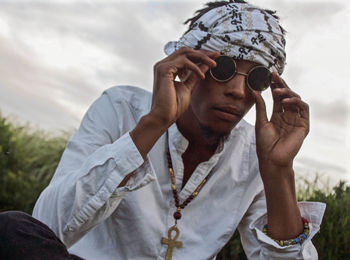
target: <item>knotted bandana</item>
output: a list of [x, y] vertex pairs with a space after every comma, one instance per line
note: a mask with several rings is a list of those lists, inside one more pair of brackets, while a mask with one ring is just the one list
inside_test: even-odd
[[203, 15], [193, 24], [192, 28], [177, 41], [168, 42], [164, 48], [165, 53], [169, 55], [180, 48], [186, 46], [195, 49], [199, 49], [209, 51], [220, 51], [222, 55], [232, 56], [235, 59], [252, 61], [268, 67], [272, 71], [282, 74], [285, 64], [286, 57], [285, 48], [285, 41], [282, 30], [276, 18], [264, 10], [246, 3], [230, 3], [226, 5], [212, 9]]

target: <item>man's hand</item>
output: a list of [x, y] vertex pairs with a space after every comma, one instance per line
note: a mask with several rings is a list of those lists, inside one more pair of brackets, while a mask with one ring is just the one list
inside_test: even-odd
[[[182, 48], [157, 63], [154, 67], [154, 84], [151, 111], [140, 120], [136, 126], [130, 133], [130, 135], [143, 158], [145, 158], [150, 150], [158, 139], [179, 117], [188, 107], [190, 103], [192, 89], [197, 85], [199, 81], [205, 78], [205, 74], [210, 67], [216, 66], [214, 59], [221, 54], [218, 52], [208, 52], [186, 48]], [[174, 81], [177, 75], [180, 78], [181, 82]]]
[[264, 101], [259, 92], [254, 92], [256, 103], [256, 145], [260, 171], [264, 187], [266, 198], [268, 222], [268, 232], [270, 236], [276, 239], [290, 239], [295, 237], [302, 233], [303, 226], [299, 209], [297, 203], [295, 189], [293, 165], [293, 161], [309, 131], [309, 109], [307, 104], [301, 100], [300, 96], [293, 92], [281, 78], [275, 72], [272, 77], [272, 83], [271, 88], [274, 102], [273, 107], [273, 112], [270, 121], [268, 120]]
[[[214, 60], [221, 54], [218, 52], [207, 52], [184, 47], [157, 63], [154, 67], [154, 80], [152, 106], [150, 116], [155, 119], [164, 124], [168, 127], [177, 120], [182, 113], [187, 109], [190, 103], [191, 93], [193, 89], [199, 81], [205, 79], [205, 74], [209, 68], [217, 66]], [[180, 78], [181, 82], [175, 81], [176, 76]]]
[[[309, 109], [307, 104], [301, 100], [300, 96], [291, 90], [283, 80], [279, 77], [277, 73], [273, 73], [272, 78], [272, 83], [271, 88], [274, 102], [273, 107], [273, 112], [270, 121], [268, 120], [264, 101], [260, 94], [256, 92], [254, 93], [256, 100], [256, 127], [257, 152], [259, 160], [260, 168], [264, 169], [264, 167], [288, 168], [291, 169], [293, 161], [309, 131]], [[261, 176], [264, 177], [269, 178], [269, 176]]]

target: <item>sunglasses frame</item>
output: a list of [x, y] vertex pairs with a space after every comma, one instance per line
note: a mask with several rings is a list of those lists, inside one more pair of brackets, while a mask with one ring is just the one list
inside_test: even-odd
[[266, 67], [262, 65], [258, 65], [249, 70], [249, 72], [247, 73], [245, 73], [237, 71], [237, 64], [235, 60], [231, 57], [226, 55], [222, 55], [218, 57], [226, 57], [230, 58], [233, 62], [235, 66], [235, 71], [228, 79], [222, 80], [219, 79], [214, 76], [212, 72], [212, 69], [209, 70], [211, 77], [216, 81], [222, 83], [227, 82], [233, 78], [236, 74], [245, 76], [246, 84], [252, 92], [253, 91], [263, 91], [265, 90], [271, 85], [272, 81], [271, 82], [269, 86], [261, 90], [254, 90], [250, 85], [248, 79], [249, 76], [252, 71], [258, 68], [263, 68], [267, 70], [270, 74], [271, 77], [271, 71]]

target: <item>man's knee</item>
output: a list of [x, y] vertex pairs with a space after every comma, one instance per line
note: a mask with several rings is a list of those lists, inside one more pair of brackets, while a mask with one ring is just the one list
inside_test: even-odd
[[32, 218], [29, 214], [23, 212], [17, 211], [8, 211], [0, 213], [0, 235], [1, 235], [7, 232], [7, 230], [13, 230], [19, 227], [25, 222]]
[[9, 211], [7, 212], [0, 213], [0, 242], [0, 259], [50, 259], [54, 260], [63, 259], [72, 259], [65, 246], [49, 227], [40, 221], [25, 213], [17, 211]]
[[0, 218], [1, 224], [4, 221], [14, 221], [21, 220], [21, 219], [30, 217], [30, 215], [26, 213], [19, 211], [5, 211], [0, 213]]
[[34, 218], [30, 215], [26, 213], [18, 211], [8, 211], [6, 212], [0, 213], [0, 238], [4, 239], [9, 245], [13, 242], [17, 243], [20, 242], [25, 242], [26, 239], [33, 241], [37, 240], [42, 241], [43, 239], [57, 241], [58, 243], [62, 243], [56, 236], [54, 232], [46, 225], [40, 221]]

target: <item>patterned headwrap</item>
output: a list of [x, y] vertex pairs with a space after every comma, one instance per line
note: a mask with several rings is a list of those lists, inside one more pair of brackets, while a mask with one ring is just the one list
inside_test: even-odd
[[219, 51], [223, 55], [231, 56], [235, 59], [241, 59], [256, 62], [267, 67], [272, 71], [282, 74], [285, 64], [286, 57], [285, 48], [285, 41], [282, 30], [276, 18], [264, 10], [247, 3], [228, 3], [227, 5], [221, 6], [213, 9], [204, 14], [196, 21], [188, 32], [187, 32], [177, 41], [168, 42], [164, 48], [165, 53], [169, 55], [180, 48], [186, 46], [195, 49], [199, 49], [209, 51]]

